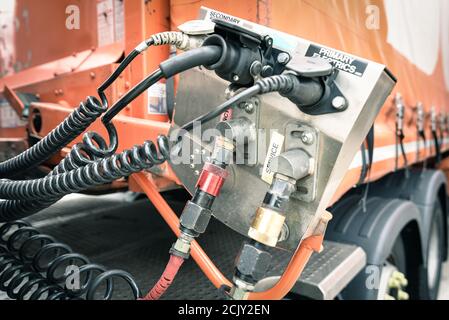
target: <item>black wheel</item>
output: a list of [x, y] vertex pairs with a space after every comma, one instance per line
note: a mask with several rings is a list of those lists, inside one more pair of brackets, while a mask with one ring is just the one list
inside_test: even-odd
[[435, 203], [428, 238], [426, 251], [427, 255], [427, 262], [425, 269], [420, 278], [421, 299], [437, 300], [441, 277], [442, 265], [443, 261], [444, 235], [443, 214], [440, 202], [439, 202], [438, 198]]
[[409, 300], [409, 295], [407, 291], [408, 281], [405, 275], [407, 274], [407, 260], [405, 244], [401, 235], [398, 235], [389, 255], [384, 263], [382, 268], [377, 299], [380, 300]]

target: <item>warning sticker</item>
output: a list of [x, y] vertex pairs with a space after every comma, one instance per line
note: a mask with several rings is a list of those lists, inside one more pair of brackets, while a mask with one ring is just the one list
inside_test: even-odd
[[321, 47], [311, 44], [308, 49], [306, 53], [306, 57], [320, 57], [330, 62], [335, 68], [348, 73], [353, 74], [357, 76], [362, 77], [366, 69], [367, 65], [365, 62], [358, 60], [354, 57], [332, 49]]
[[147, 112], [150, 114], [167, 114], [166, 88], [166, 83], [157, 83], [153, 85], [148, 89], [148, 105]]
[[262, 170], [261, 179], [270, 184], [272, 183], [274, 172], [270, 169], [270, 165], [273, 159], [278, 156], [281, 152], [284, 140], [284, 136], [276, 131], [272, 132], [268, 150]]

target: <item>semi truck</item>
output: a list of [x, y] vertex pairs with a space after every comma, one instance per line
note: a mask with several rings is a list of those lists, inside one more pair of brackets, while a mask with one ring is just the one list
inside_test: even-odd
[[[10, 299], [112, 299], [119, 292], [126, 291], [132, 299], [154, 300], [165, 298], [190, 259], [194, 261], [211, 284], [207, 291], [223, 299], [334, 299], [385, 300], [437, 299], [448, 251], [447, 176], [449, 168], [449, 52], [448, 3], [395, 0], [350, 1], [298, 0], [291, 1], [79, 0], [7, 0], [0, 3], [1, 40], [0, 53], [0, 200], [0, 288]], [[146, 196], [176, 237], [172, 245], [165, 248], [168, 262], [160, 277], [144, 292], [132, 273], [95, 263], [52, 236], [44, 234], [33, 223], [33, 219], [71, 193], [116, 194], [125, 190]], [[232, 235], [218, 232], [215, 239], [220, 248], [236, 242], [238, 249], [229, 254], [222, 252], [213, 261], [202, 240], [216, 221]], [[167, 200], [181, 191], [188, 195], [179, 211]], [[189, 298], [195, 289], [193, 277], [178, 288]], [[225, 260], [233, 267], [226, 271], [216, 262]], [[76, 273], [81, 285], [70, 287]], [[64, 218], [64, 209], [56, 217]]]

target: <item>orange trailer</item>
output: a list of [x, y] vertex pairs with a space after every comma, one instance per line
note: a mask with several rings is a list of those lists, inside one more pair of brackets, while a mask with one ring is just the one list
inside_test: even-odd
[[[139, 43], [157, 33], [173, 30], [187, 21], [204, 18], [206, 7], [227, 17], [234, 17], [386, 66], [397, 82], [376, 117], [372, 133], [351, 159], [326, 206], [335, 218], [329, 222], [329, 213], [317, 212], [313, 230], [305, 233], [283, 274], [260, 291], [241, 295], [231, 290], [231, 296], [258, 299], [282, 299], [295, 285], [307, 292], [306, 296], [316, 298], [309, 287], [320, 287], [315, 283], [297, 282], [312, 253], [321, 251], [323, 239], [338, 243], [349, 243], [366, 251], [360, 256], [351, 251], [351, 259], [362, 265], [344, 282], [344, 290], [334, 283], [331, 290], [319, 293], [320, 298], [334, 298], [339, 291], [349, 298], [401, 299], [410, 295], [414, 298], [436, 298], [443, 260], [447, 258], [448, 242], [446, 196], [448, 166], [447, 153], [449, 146], [449, 34], [446, 16], [449, 12], [449, 5], [443, 1], [432, 2], [377, 0], [368, 1], [350, 0], [341, 1], [307, 0], [226, 1], [206, 0], [202, 1], [166, 0], [138, 1], [103, 0], [55, 1], [8, 0], [0, 4], [0, 22], [2, 26], [0, 53], [0, 86], [2, 93], [0, 108], [0, 136], [3, 149], [16, 146], [18, 153], [47, 135], [71, 113], [85, 97], [91, 95]], [[147, 140], [156, 141], [159, 135], [168, 135], [175, 124], [170, 113], [170, 105], [177, 110], [189, 93], [182, 76], [163, 80], [128, 104], [113, 120], [120, 141], [116, 153], [121, 152]], [[183, 186], [194, 194], [194, 187], [173, 164], [166, 162], [156, 167], [109, 183], [108, 188], [127, 187], [131, 190], [145, 193], [175, 234], [179, 237], [179, 219], [159, 193]], [[389, 285], [384, 289], [369, 290], [360, 285], [366, 279], [357, 275], [361, 269], [373, 265], [381, 265], [390, 253], [383, 252], [384, 243], [365, 243], [366, 237], [393, 243], [407, 232], [415, 235], [414, 243], [421, 243], [420, 259], [405, 271], [389, 262], [386, 279], [399, 280], [396, 291]], [[181, 53], [173, 46], [157, 46], [146, 51], [130, 65], [105, 93], [110, 101], [117, 101], [167, 59]], [[192, 241], [191, 256], [217, 289], [223, 285], [238, 287], [234, 281], [225, 277], [196, 242]], [[81, 142], [84, 135], [80, 135], [39, 167], [41, 171], [50, 172], [70, 151], [70, 147]], [[395, 239], [381, 239], [369, 233], [384, 229], [393, 232]], [[104, 125], [98, 120], [87, 129], [108, 136]], [[403, 277], [424, 289], [406, 291]], [[420, 268], [427, 272], [423, 279], [410, 273]], [[399, 217], [381, 225], [384, 215]], [[341, 231], [360, 227], [359, 235]], [[399, 245], [409, 254], [413, 254], [402, 239]], [[217, 96], [201, 103], [207, 104], [223, 96], [217, 92]], [[367, 209], [373, 218], [359, 218]], [[438, 273], [437, 279], [430, 281], [428, 273]], [[184, 116], [182, 111], [176, 111], [173, 119]], [[371, 230], [362, 236], [364, 225]]]

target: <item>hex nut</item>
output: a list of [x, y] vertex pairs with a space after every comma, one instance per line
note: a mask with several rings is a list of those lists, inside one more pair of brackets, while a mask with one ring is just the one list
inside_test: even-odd
[[248, 243], [244, 243], [239, 255], [236, 260], [236, 267], [240, 274], [246, 277], [251, 279], [256, 282], [264, 277], [270, 265], [271, 261], [271, 254], [266, 251], [259, 249], [252, 245]]
[[186, 205], [180, 218], [180, 224], [185, 228], [193, 231], [200, 234], [205, 232], [206, 229], [210, 220], [211, 215], [211, 211], [196, 204], [190, 201], [188, 201]]

